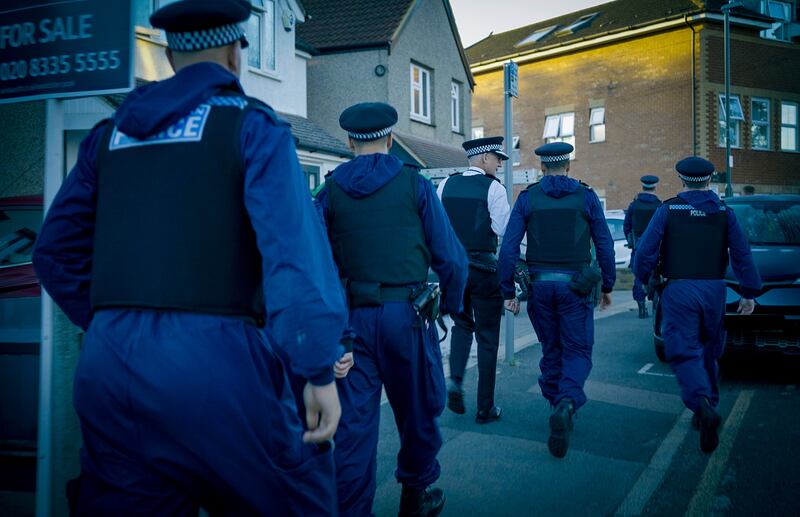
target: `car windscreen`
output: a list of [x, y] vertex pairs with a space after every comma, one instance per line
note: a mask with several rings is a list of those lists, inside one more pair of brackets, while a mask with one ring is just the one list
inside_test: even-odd
[[733, 209], [745, 235], [751, 244], [770, 245], [800, 245], [800, 203], [792, 201], [761, 201], [728, 203], [728, 206]]
[[0, 267], [30, 262], [35, 240], [42, 224], [42, 211], [38, 209], [7, 209], [0, 209]]
[[621, 219], [606, 219], [607, 224], [613, 240], [624, 240], [625, 238], [623, 227], [624, 221]]

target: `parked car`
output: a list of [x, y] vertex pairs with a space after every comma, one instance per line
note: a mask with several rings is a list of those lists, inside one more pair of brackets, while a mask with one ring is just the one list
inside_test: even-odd
[[31, 259], [34, 243], [42, 223], [42, 198], [39, 196], [0, 198], [0, 490], [33, 490], [35, 478], [39, 380], [39, 354], [41, 330], [41, 290], [32, 266]]
[[[726, 200], [727, 206], [735, 212], [737, 219], [750, 243], [754, 260], [762, 278], [763, 288], [755, 300], [755, 310], [752, 315], [743, 316], [736, 313], [740, 296], [740, 286], [729, 266], [725, 279], [727, 287], [725, 325], [727, 331], [726, 350], [737, 351], [781, 352], [787, 354], [800, 354], [800, 195], [757, 195], [737, 197]], [[660, 307], [656, 306], [654, 322], [654, 343], [657, 356], [664, 361], [664, 344], [661, 334], [663, 324]]]
[[605, 218], [614, 243], [615, 258], [616, 268], [629, 268], [631, 257], [631, 249], [627, 247], [627, 240], [623, 230], [624, 225], [625, 211], [620, 209], [618, 210], [609, 210], [605, 211]]

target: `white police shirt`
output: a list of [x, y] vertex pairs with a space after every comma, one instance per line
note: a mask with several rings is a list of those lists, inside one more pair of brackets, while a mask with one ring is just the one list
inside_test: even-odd
[[[487, 199], [488, 209], [490, 213], [491, 221], [491, 227], [494, 233], [500, 238], [504, 235], [510, 214], [510, 207], [507, 198], [506, 190], [500, 182], [492, 181], [488, 192]], [[483, 170], [477, 167], [470, 167], [463, 172], [463, 176], [472, 176], [478, 174], [486, 174]], [[445, 184], [449, 177], [443, 180], [437, 187], [437, 195], [441, 201]]]

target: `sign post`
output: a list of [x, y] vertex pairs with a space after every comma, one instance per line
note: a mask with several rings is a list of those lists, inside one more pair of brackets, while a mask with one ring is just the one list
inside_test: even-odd
[[[504, 63], [504, 138], [506, 153], [509, 157], [513, 156], [512, 113], [511, 97], [518, 97], [518, 65], [512, 61]], [[514, 330], [515, 318], [513, 314], [508, 312], [505, 319], [505, 351], [506, 363], [515, 364], [514, 349]], [[504, 161], [504, 183], [507, 191], [508, 201], [511, 206], [513, 199], [513, 158]]]

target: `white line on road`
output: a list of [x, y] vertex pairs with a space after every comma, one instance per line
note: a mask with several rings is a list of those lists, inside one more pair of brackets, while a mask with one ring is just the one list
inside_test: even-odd
[[655, 372], [650, 372], [650, 370], [654, 365], [654, 363], [648, 363], [638, 370], [637, 374], [665, 377], [676, 377], [672, 374], [667, 374]]
[[711, 457], [701, 478], [699, 486], [686, 511], [686, 516], [709, 515], [711, 512], [716, 490], [726, 467], [734, 442], [753, 397], [755, 391], [749, 390], [742, 390], [738, 396], [733, 408], [724, 425], [720, 438], [720, 442], [718, 447]]
[[662, 482], [680, 445], [683, 441], [690, 428], [691, 411], [686, 408], [680, 416], [673, 427], [652, 457], [650, 461], [615, 513], [615, 515], [625, 516], [632, 515], [640, 515], [653, 494]]

